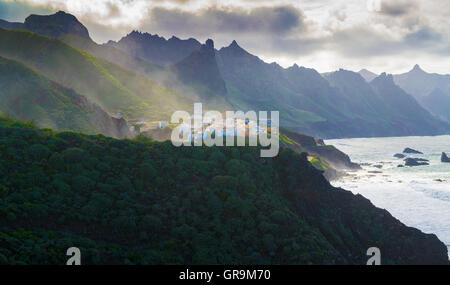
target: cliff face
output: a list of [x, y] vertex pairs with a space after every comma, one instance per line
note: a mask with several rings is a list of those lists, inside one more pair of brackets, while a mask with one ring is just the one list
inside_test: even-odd
[[311, 163], [320, 170], [324, 171], [324, 175], [328, 180], [332, 180], [344, 174], [346, 170], [357, 170], [362, 168], [357, 163], [353, 163], [349, 157], [349, 156], [331, 145], [325, 145], [322, 139], [316, 139], [313, 137], [284, 129], [281, 129], [280, 146], [289, 148], [299, 153], [305, 152], [312, 156]]
[[97, 123], [101, 125], [102, 130], [101, 132], [102, 134], [116, 138], [129, 138], [132, 136], [130, 130], [126, 121], [124, 118], [118, 118], [112, 117], [97, 105], [90, 106], [95, 113], [95, 119]]
[[377, 208], [367, 199], [360, 195], [355, 195], [348, 191], [342, 189], [326, 186], [327, 191], [320, 192], [311, 185], [308, 190], [299, 190], [296, 194], [297, 199], [292, 202], [297, 211], [308, 221], [327, 220], [327, 225], [320, 227], [323, 232], [334, 233], [329, 236], [331, 243], [335, 244], [340, 252], [345, 252], [345, 259], [354, 261], [342, 263], [365, 264], [367, 258], [360, 255], [360, 249], [374, 246], [380, 248], [382, 259], [382, 264], [412, 264], [416, 265], [423, 264], [449, 264], [446, 246], [433, 234], [425, 234], [415, 228], [407, 227], [385, 210]]
[[171, 68], [177, 75], [180, 81], [186, 84], [197, 87], [196, 89], [201, 97], [206, 98], [215, 96], [224, 97], [227, 91], [225, 83], [221, 76], [216, 60], [215, 55], [214, 44], [212, 40], [208, 39], [201, 47], [198, 51], [194, 51], [191, 55], [185, 58], [172, 66]]

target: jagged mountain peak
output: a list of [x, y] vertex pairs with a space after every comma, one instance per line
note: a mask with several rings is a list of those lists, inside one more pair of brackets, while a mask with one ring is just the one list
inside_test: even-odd
[[150, 33], [134, 30], [116, 42], [114, 41], [109, 41], [107, 45], [117, 48], [133, 56], [139, 57], [149, 62], [165, 66], [173, 64], [187, 57], [194, 52], [199, 50], [202, 48], [202, 44], [195, 39], [191, 38], [187, 39], [181, 39], [175, 36], [173, 36], [167, 39], [157, 34], [152, 35]]
[[248, 54], [248, 52], [241, 47], [237, 42], [236, 40], [233, 40], [231, 44], [225, 47], [223, 47], [218, 51], [224, 51], [231, 52], [235, 54]]
[[214, 43], [212, 39], [208, 39], [208, 41], [207, 39], [204, 45], [208, 50], [214, 50]]
[[38, 15], [32, 14], [26, 18], [24, 24], [27, 29], [37, 33], [57, 38], [66, 34], [73, 34], [90, 40], [88, 29], [73, 15], [63, 11], [59, 11], [54, 14], [50, 15]]
[[228, 46], [229, 48], [238, 49], [242, 49], [239, 45], [236, 40], [233, 40], [231, 44]]
[[385, 72], [381, 73], [377, 78], [378, 78], [389, 81], [393, 81], [393, 76], [392, 74], [388, 74]]
[[423, 72], [423, 69], [418, 65], [420, 64], [415, 64], [412, 70], [410, 71], [416, 71], [416, 72], [420, 71]]
[[127, 36], [122, 37], [120, 41], [125, 41], [129, 40], [136, 41], [164, 41], [165, 43], [166, 39], [164, 37], [160, 36], [157, 34], [152, 35], [151, 33], [146, 32], [142, 32], [138, 30], [133, 30], [133, 31], [126, 35]]
[[350, 79], [354, 81], [355, 80], [365, 80], [365, 79], [359, 72], [355, 72], [350, 70], [345, 70], [347, 69], [340, 68], [340, 69], [334, 72], [331, 72], [327, 75], [330, 76], [338, 76], [342, 78]]
[[370, 71], [364, 68], [365, 69], [361, 69], [358, 73], [368, 82], [372, 81], [372, 80], [378, 76], [377, 74]]
[[372, 84], [386, 86], [391, 86], [399, 87], [395, 84], [394, 79], [394, 78], [392, 74], [388, 74], [385, 72], [383, 72], [377, 77], [371, 81]]
[[294, 63], [294, 64], [286, 69], [287, 71], [296, 72], [312, 72], [317, 73], [317, 71], [313, 70], [314, 69], [303, 67], [305, 66], [300, 66], [296, 63]]

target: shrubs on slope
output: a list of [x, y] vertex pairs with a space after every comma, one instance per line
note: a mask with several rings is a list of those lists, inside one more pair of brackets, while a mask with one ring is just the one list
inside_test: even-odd
[[91, 136], [67, 132], [56, 133], [49, 130], [30, 129], [12, 120], [0, 120], [0, 263], [15, 264], [65, 264], [65, 249], [75, 245], [82, 250], [82, 264], [329, 264], [342, 263], [365, 264], [367, 247], [380, 246], [384, 263], [447, 263], [446, 247], [434, 237], [404, 226], [385, 211], [377, 209], [367, 200], [346, 191], [332, 188], [306, 159], [305, 155], [283, 148], [278, 157], [273, 159], [259, 158], [259, 148], [195, 147], [174, 148], [169, 142], [118, 140], [101, 136]]

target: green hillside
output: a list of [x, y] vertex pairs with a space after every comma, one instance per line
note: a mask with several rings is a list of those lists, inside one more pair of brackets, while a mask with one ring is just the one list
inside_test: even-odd
[[0, 57], [0, 111], [10, 116], [24, 120], [33, 120], [38, 126], [63, 130], [68, 130], [95, 134], [100, 133], [111, 136], [117, 137], [121, 137], [129, 135], [126, 125], [120, 126], [120, 120], [112, 118], [99, 107], [91, 103], [83, 96], [54, 82], [35, 72], [24, 65], [17, 62]]
[[124, 68], [103, 60], [70, 46], [59, 40], [38, 35], [30, 32], [14, 31], [0, 29], [0, 56], [17, 60], [31, 67], [56, 82], [73, 89], [77, 92], [86, 96], [92, 101], [97, 103], [110, 113], [121, 113], [130, 118], [137, 118], [144, 117], [152, 119], [167, 119], [176, 110], [186, 110], [192, 108], [191, 102], [175, 92], [141, 75]]
[[82, 264], [365, 264], [367, 248], [377, 245], [383, 253], [383, 264], [448, 264], [447, 249], [436, 237], [405, 226], [384, 210], [376, 208], [366, 199], [344, 190], [331, 187], [317, 170], [313, 168], [304, 155], [282, 148], [278, 157], [261, 159], [259, 148], [195, 147], [175, 148], [169, 141], [165, 143], [114, 139], [101, 136], [90, 136], [68, 132], [56, 133], [49, 130], [31, 129], [18, 122], [0, 120], [0, 264], [65, 264], [67, 247], [78, 246], [82, 253]]

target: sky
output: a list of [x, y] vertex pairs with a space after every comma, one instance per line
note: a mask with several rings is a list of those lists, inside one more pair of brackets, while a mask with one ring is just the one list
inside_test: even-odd
[[23, 22], [29, 14], [49, 14], [59, 10], [63, 10], [76, 16], [89, 30], [91, 37], [98, 43], [119, 39], [134, 30], [156, 34], [169, 38], [174, 35], [180, 38], [195, 38], [202, 42], [209, 38], [214, 40], [216, 48], [227, 46], [235, 39], [242, 48], [268, 62], [276, 62], [285, 67], [295, 64], [316, 69], [320, 72], [334, 71], [340, 68], [357, 71], [363, 68], [376, 72], [399, 73], [407, 72], [417, 63], [426, 71], [444, 74], [450, 73], [450, 1], [444, 0], [246, 0], [0, 0], [0, 19]]

